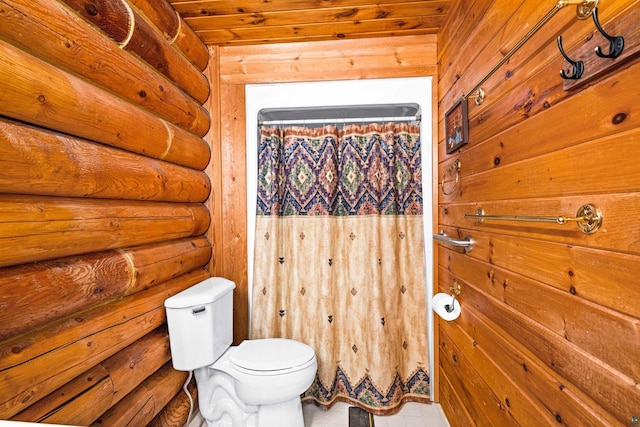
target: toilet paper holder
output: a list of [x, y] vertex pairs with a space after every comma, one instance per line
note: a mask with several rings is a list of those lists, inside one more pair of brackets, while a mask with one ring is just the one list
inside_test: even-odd
[[461, 292], [461, 286], [459, 282], [456, 282], [458, 281], [454, 279], [453, 284], [453, 286], [448, 289], [457, 296], [459, 296]]

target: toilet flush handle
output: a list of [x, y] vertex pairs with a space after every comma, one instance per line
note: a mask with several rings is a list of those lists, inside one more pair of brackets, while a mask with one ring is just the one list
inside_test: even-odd
[[192, 313], [193, 315], [197, 315], [205, 312], [206, 311], [206, 307], [205, 306], [201, 306], [192, 309]]

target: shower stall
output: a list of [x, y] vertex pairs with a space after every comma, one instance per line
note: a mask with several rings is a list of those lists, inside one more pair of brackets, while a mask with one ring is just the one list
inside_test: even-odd
[[[252, 338], [282, 336], [309, 341], [319, 353], [319, 378], [304, 397], [328, 406], [335, 400], [347, 400], [381, 414], [403, 402], [403, 392], [413, 400], [430, 399], [430, 374], [433, 370], [433, 330], [430, 297], [433, 293], [432, 213], [432, 184], [433, 159], [431, 78], [390, 79], [255, 85], [246, 87], [248, 271]], [[373, 329], [380, 329], [373, 340], [350, 339]], [[274, 193], [284, 191], [286, 200], [268, 206]], [[332, 354], [326, 351], [326, 345], [341, 348]], [[287, 169], [287, 176], [276, 178], [276, 172]], [[390, 372], [380, 372], [388, 358]], [[345, 300], [331, 307], [338, 294]], [[373, 181], [363, 185], [365, 175]], [[259, 257], [253, 257], [256, 244]]]

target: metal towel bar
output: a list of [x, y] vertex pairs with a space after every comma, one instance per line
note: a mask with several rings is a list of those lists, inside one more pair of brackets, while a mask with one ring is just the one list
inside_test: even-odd
[[433, 239], [454, 246], [460, 247], [464, 247], [466, 252], [469, 252], [472, 248], [473, 242], [470, 236], [466, 236], [463, 240], [453, 238], [445, 234], [443, 230], [439, 233], [433, 235]]
[[603, 216], [600, 210], [594, 204], [587, 204], [580, 207], [575, 217], [559, 216], [520, 216], [498, 215], [486, 215], [482, 207], [478, 207], [475, 214], [465, 214], [464, 217], [475, 219], [478, 224], [482, 223], [486, 220], [517, 221], [555, 223], [561, 225], [571, 222], [576, 222], [579, 229], [586, 234], [594, 234], [600, 227], [603, 220]]

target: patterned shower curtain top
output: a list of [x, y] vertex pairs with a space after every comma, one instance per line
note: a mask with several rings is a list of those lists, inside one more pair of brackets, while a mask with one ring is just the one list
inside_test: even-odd
[[348, 125], [342, 129], [332, 126], [317, 128], [294, 127], [281, 129], [276, 127], [262, 127], [258, 159], [258, 188], [257, 215], [293, 216], [414, 215], [422, 215], [421, 156], [418, 125], [386, 123], [388, 124]]

